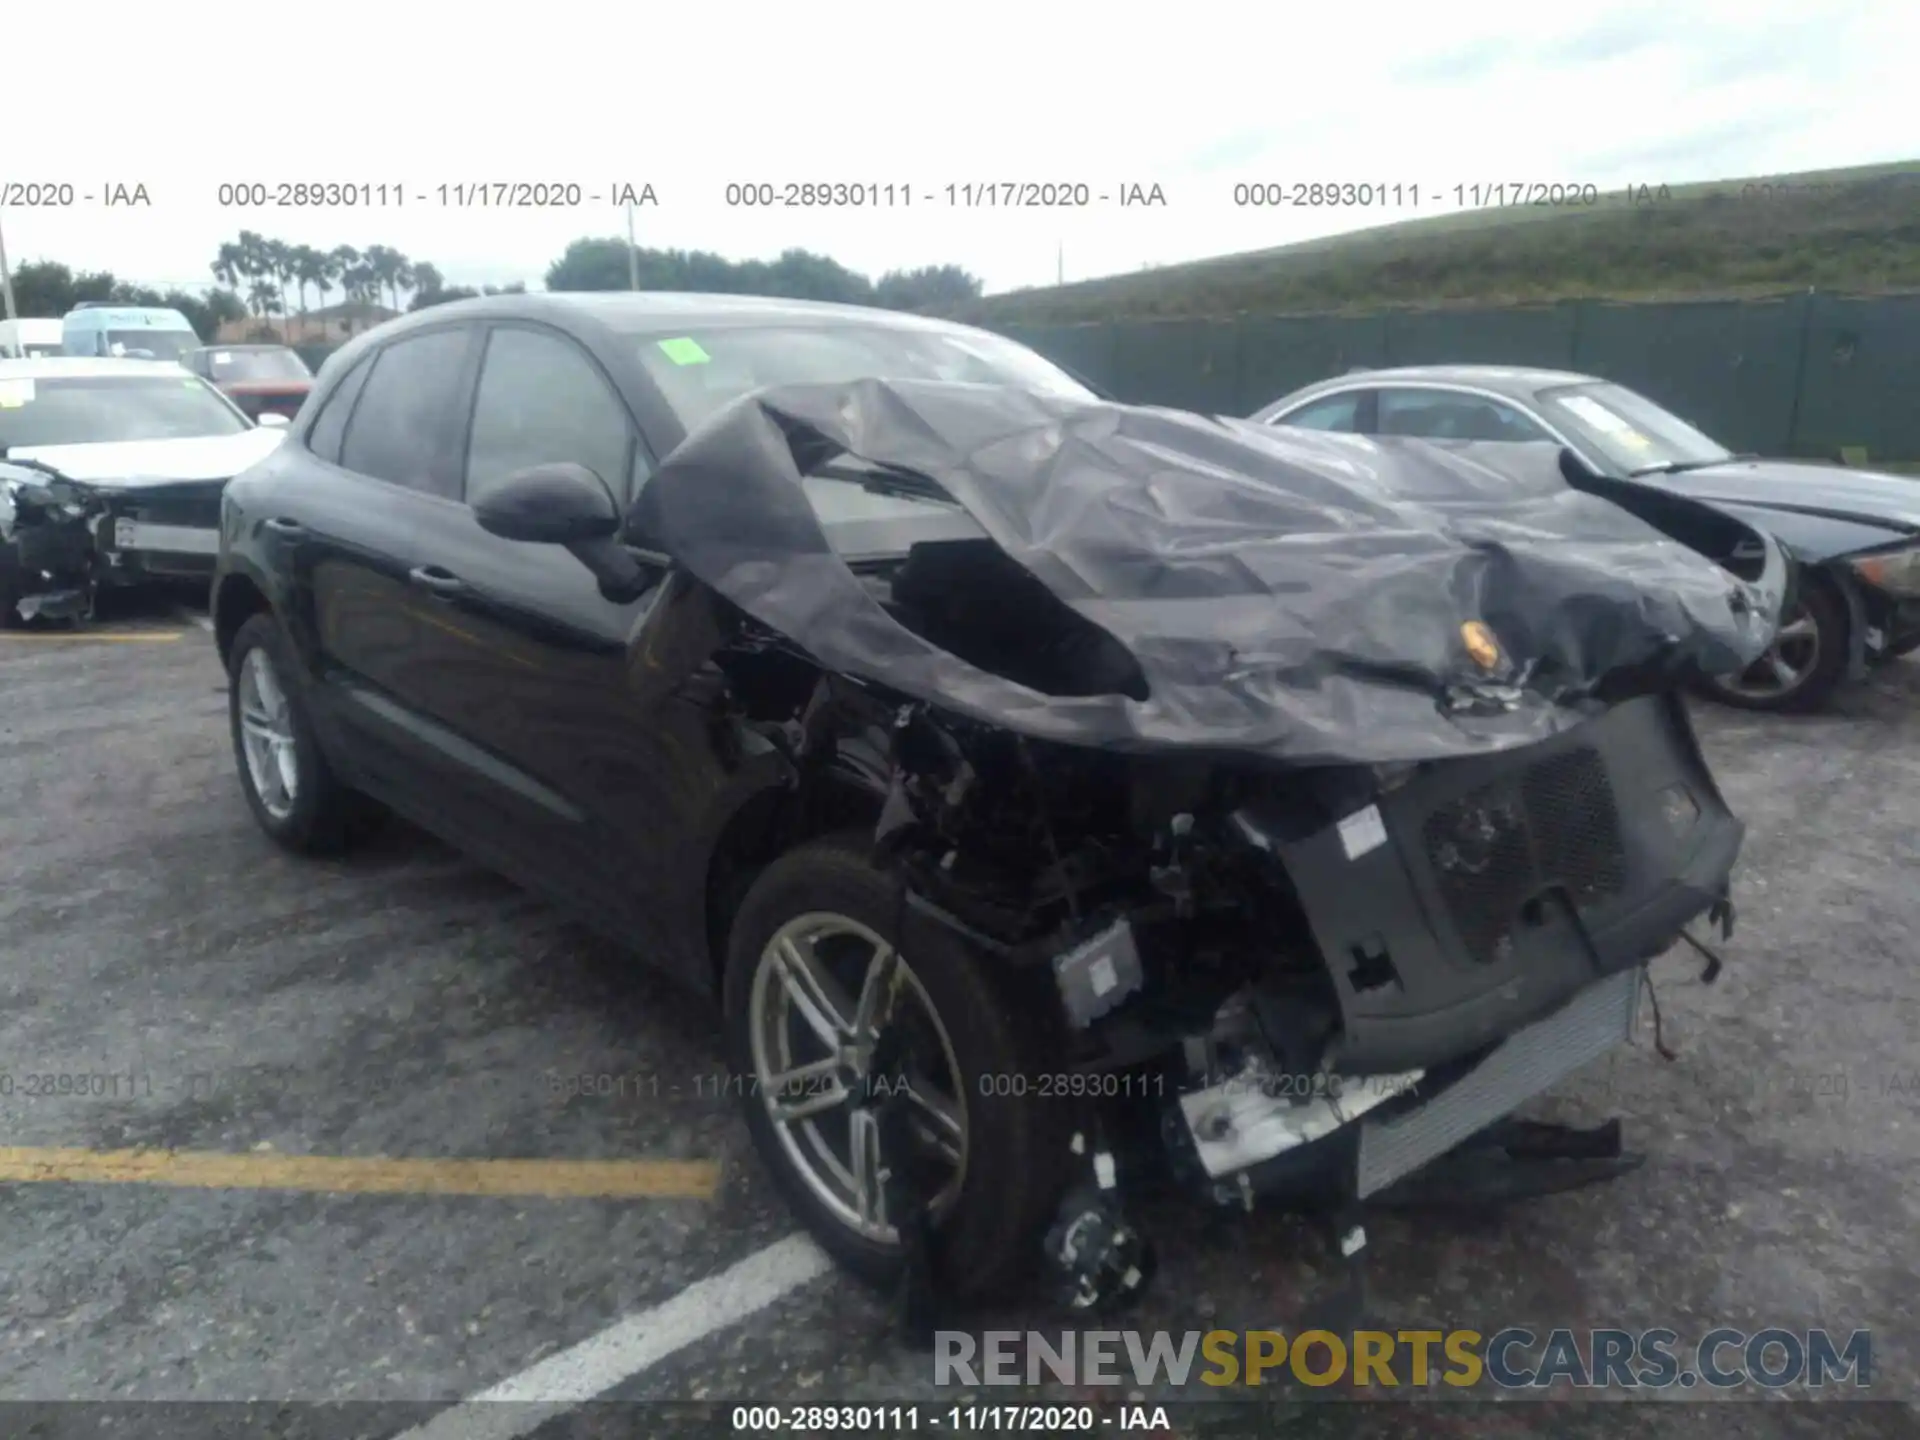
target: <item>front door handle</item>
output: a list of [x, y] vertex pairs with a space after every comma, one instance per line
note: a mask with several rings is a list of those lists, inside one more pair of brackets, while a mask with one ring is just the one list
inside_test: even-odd
[[271, 517], [264, 522], [266, 528], [278, 535], [291, 538], [304, 535], [306, 529], [299, 522], [285, 517]]
[[441, 567], [429, 565], [413, 568], [408, 576], [412, 583], [437, 594], [451, 595], [463, 592], [466, 588], [465, 582], [455, 575]]

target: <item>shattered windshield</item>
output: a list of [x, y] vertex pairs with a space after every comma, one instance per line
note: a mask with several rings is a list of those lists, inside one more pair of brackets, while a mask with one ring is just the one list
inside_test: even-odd
[[866, 379], [943, 381], [1013, 386], [1070, 399], [1095, 400], [1095, 396], [1077, 381], [1023, 345], [984, 333], [943, 331], [874, 324], [790, 325], [758, 327], [719, 326], [691, 333], [656, 332], [636, 337], [643, 365], [687, 431], [727, 404], [762, 387], [803, 383], [843, 383]]
[[221, 436], [252, 429], [250, 422], [199, 379], [177, 373], [152, 375], [0, 378], [0, 456], [12, 448]]
[[1604, 459], [1625, 473], [1718, 464], [1733, 457], [1727, 448], [1647, 398], [1616, 384], [1602, 383], [1564, 387], [1540, 392], [1539, 399], [1551, 420], [1600, 453]]

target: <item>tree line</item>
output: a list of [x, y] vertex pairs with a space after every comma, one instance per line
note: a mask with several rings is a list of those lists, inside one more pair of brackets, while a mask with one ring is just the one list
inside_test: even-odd
[[[310, 296], [324, 310], [336, 289], [346, 303], [411, 311], [480, 294], [524, 293], [525, 283], [477, 288], [448, 284], [438, 267], [386, 245], [321, 249], [245, 231], [219, 246], [209, 269], [216, 283], [200, 294], [177, 287], [161, 290], [121, 280], [110, 271], [75, 271], [54, 260], [23, 263], [12, 274], [16, 305], [22, 317], [58, 317], [85, 301], [180, 310], [203, 338], [213, 339], [223, 324], [251, 319], [269, 334], [275, 317], [308, 316]], [[576, 239], [545, 271], [545, 287], [555, 291], [623, 291], [631, 288], [745, 294], [872, 305], [901, 310], [936, 311], [979, 297], [982, 283], [960, 267], [951, 265], [885, 272], [877, 281], [814, 252], [789, 248], [773, 260], [732, 261], [713, 252], [646, 248], [633, 250], [620, 238]]]

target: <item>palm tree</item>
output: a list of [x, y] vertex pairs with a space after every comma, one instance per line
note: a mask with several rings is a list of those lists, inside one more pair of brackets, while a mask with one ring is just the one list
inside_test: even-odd
[[400, 310], [399, 292], [412, 284], [411, 266], [406, 256], [390, 247], [383, 245], [375, 245], [366, 250], [364, 259], [371, 272], [376, 298], [383, 290], [391, 294], [394, 310]]
[[284, 312], [284, 302], [277, 287], [271, 279], [263, 275], [254, 281], [249, 291], [248, 298], [257, 315], [264, 321], [270, 315]]
[[[293, 247], [285, 241], [275, 239], [264, 242], [263, 255], [268, 277], [277, 287], [280, 299], [279, 312], [284, 318], [289, 312], [287, 301], [287, 287], [295, 278], [297, 272]], [[282, 339], [290, 338], [286, 325], [283, 320]]]
[[313, 281], [321, 309], [326, 308], [327, 298], [343, 270], [337, 252], [316, 252], [316, 269]]
[[328, 257], [313, 246], [303, 244], [293, 248], [291, 257], [299, 292], [300, 312], [303, 318], [307, 315], [306, 291], [309, 285], [318, 285], [324, 280]]
[[245, 256], [241, 246], [233, 242], [226, 242], [220, 245], [215, 261], [211, 264], [210, 269], [218, 282], [230, 290], [237, 290], [243, 273], [242, 266]]

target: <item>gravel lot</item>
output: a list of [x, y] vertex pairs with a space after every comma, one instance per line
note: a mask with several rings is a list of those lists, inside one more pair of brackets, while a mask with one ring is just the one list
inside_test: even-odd
[[[328, 1156], [713, 1160], [723, 1168], [716, 1198], [557, 1199], [41, 1183], [0, 1184], [0, 1399], [242, 1399], [448, 1402], [476, 1393], [775, 1242], [792, 1229], [715, 1078], [722, 1067], [711, 1013], [523, 894], [399, 826], [347, 862], [299, 865], [271, 848], [250, 822], [230, 767], [223, 681], [205, 629], [162, 608], [101, 627], [174, 640], [0, 640], [0, 1073], [0, 1145]], [[1546, 1113], [1587, 1120], [1618, 1112], [1649, 1164], [1615, 1185], [1478, 1217], [1397, 1216], [1370, 1225], [1374, 1312], [1392, 1326], [1668, 1327], [1694, 1338], [1715, 1326], [1872, 1329], [1875, 1397], [1913, 1402], [1920, 1327], [1920, 983], [1910, 957], [1920, 922], [1920, 664], [1899, 663], [1826, 717], [1778, 721], [1702, 707], [1699, 719], [1725, 790], [1750, 827], [1725, 975], [1707, 988], [1686, 951], [1655, 966], [1671, 1063], [1642, 1041], [1560, 1090]], [[951, 1401], [922, 1355], [900, 1348], [883, 1303], [828, 1274], [621, 1383], [613, 1399]], [[1174, 1206], [1154, 1213], [1162, 1277], [1132, 1324], [1145, 1329], [1290, 1328], [1332, 1273], [1316, 1235], [1283, 1215], [1239, 1220]], [[1568, 1410], [1523, 1404], [1481, 1408], [1460, 1434], [1647, 1433], [1726, 1434], [1780, 1430], [1782, 1407], [1721, 1404]], [[1915, 1434], [1914, 1412], [1860, 1404], [1790, 1417], [1806, 1433]], [[28, 1075], [127, 1076], [114, 1094], [26, 1095]], [[636, 1077], [613, 1095], [556, 1095], [554, 1073]], [[1361, 1413], [1316, 1401], [1302, 1433], [1350, 1433]], [[1039, 1305], [975, 1327], [1058, 1330], [1070, 1322]]]

